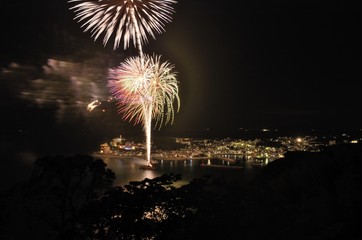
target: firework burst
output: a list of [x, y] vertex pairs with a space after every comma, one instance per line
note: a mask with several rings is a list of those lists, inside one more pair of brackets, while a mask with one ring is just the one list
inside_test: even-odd
[[103, 34], [103, 44], [106, 45], [110, 38], [114, 37], [113, 49], [118, 48], [123, 38], [124, 49], [128, 48], [131, 40], [133, 41], [133, 45], [139, 49], [144, 44], [148, 42], [148, 35], [155, 39], [156, 34], [159, 34], [165, 31], [164, 26], [166, 23], [171, 22], [171, 16], [174, 12], [172, 5], [178, 1], [172, 0], [100, 0], [96, 1], [76, 0], [70, 0], [67, 2], [76, 4], [70, 8], [76, 13], [75, 20], [83, 23], [84, 32], [90, 31], [95, 41]]
[[161, 62], [160, 56], [152, 56], [145, 55], [143, 60], [139, 57], [131, 57], [127, 59], [116, 68], [110, 69], [109, 74], [109, 80], [108, 84], [111, 93], [116, 100], [121, 114], [125, 120], [133, 121], [134, 124], [145, 123], [147, 116], [147, 110], [151, 110], [151, 118], [156, 120], [155, 126], [161, 127], [162, 124], [166, 124], [173, 121], [175, 111], [174, 106], [175, 99], [177, 103], [177, 111], [179, 110], [180, 104], [178, 93], [178, 83], [176, 79], [176, 73], [173, 66], [168, 62]]
[[119, 108], [119, 112], [123, 115], [123, 119], [135, 122], [133, 124], [143, 123], [144, 130], [146, 134], [147, 158], [148, 165], [151, 165], [150, 161], [151, 129], [152, 118], [157, 120], [155, 126], [161, 127], [163, 123], [166, 124], [173, 121], [175, 111], [173, 106], [176, 99], [178, 112], [180, 105], [178, 93], [178, 83], [176, 79], [176, 73], [173, 69], [174, 67], [167, 62], [161, 63], [160, 56], [152, 56], [145, 55], [142, 57], [131, 57], [127, 59], [116, 68], [110, 69], [109, 76], [109, 81], [108, 85], [111, 93], [116, 100]]
[[142, 49], [143, 44], [147, 43], [149, 35], [155, 39], [155, 35], [165, 31], [164, 26], [166, 23], [171, 22], [171, 16], [174, 12], [172, 4], [178, 2], [175, 0], [100, 0], [96, 1], [88, 0], [70, 0], [67, 2], [76, 4], [69, 9], [74, 10], [76, 15], [75, 19], [79, 22], [83, 22], [82, 26], [85, 32], [90, 31], [95, 41], [104, 33], [103, 44], [106, 45], [110, 38], [114, 38], [113, 49], [118, 48], [122, 40], [124, 49], [128, 48], [131, 41], [137, 49], [139, 53], [139, 57], [132, 57], [127, 59], [117, 67], [109, 70], [109, 80], [108, 84], [111, 93], [116, 99], [120, 112], [125, 120], [134, 121], [135, 125], [142, 121], [146, 135], [147, 155], [148, 166], [150, 164], [151, 124], [152, 119], [156, 120], [155, 126], [161, 126], [173, 121], [175, 111], [173, 105], [176, 98], [178, 111], [180, 104], [178, 93], [178, 87], [176, 78], [176, 74], [173, 70], [174, 67], [167, 62], [160, 62], [160, 56], [152, 56], [144, 55]]

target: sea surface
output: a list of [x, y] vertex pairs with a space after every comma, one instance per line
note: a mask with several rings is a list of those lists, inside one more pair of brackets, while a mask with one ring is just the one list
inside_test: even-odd
[[[38, 158], [48, 155], [56, 155], [85, 154], [99, 150], [99, 144], [111, 140], [103, 137], [96, 137], [83, 129], [73, 128], [69, 132], [62, 129], [53, 129], [54, 131], [46, 131], [47, 133], [19, 129], [14, 131], [9, 128], [1, 131], [0, 142], [0, 149], [2, 156], [0, 159], [0, 192], [16, 184], [26, 180], [31, 174], [34, 161]], [[115, 185], [121, 186], [133, 181], [139, 181], [145, 178], [153, 178], [166, 173], [180, 174], [184, 182], [188, 182], [195, 178], [201, 177], [205, 175], [224, 176], [238, 179], [242, 181], [247, 181], [255, 175], [255, 169], [248, 167], [242, 169], [202, 167], [200, 160], [172, 161], [165, 161], [154, 170], [142, 170], [138, 168], [146, 163], [144, 159], [123, 157], [118, 159], [110, 158], [103, 158], [107, 165], [116, 175]], [[304, 131], [270, 131], [262, 132], [255, 130], [246, 130], [235, 132], [235, 138], [244, 139], [253, 139], [257, 138], [266, 139], [279, 136], [301, 136], [305, 135], [322, 137], [328, 139], [343, 139], [350, 135], [350, 139], [362, 139], [362, 129], [358, 129], [351, 131], [322, 131], [318, 130]], [[216, 136], [206, 134], [194, 134], [198, 138], [212, 138]]]
[[204, 176], [209, 176], [226, 179], [227, 180], [238, 181], [241, 183], [246, 183], [254, 178], [259, 173], [260, 169], [251, 166], [239, 167], [228, 166], [220, 160], [216, 159], [204, 160], [194, 160], [190, 159], [184, 160], [162, 160], [156, 165], [154, 169], [148, 170], [139, 169], [146, 164], [146, 160], [136, 157], [121, 157], [119, 158], [111, 157], [102, 158], [109, 168], [115, 173], [116, 177], [114, 184], [116, 186], [123, 186], [132, 181], [140, 181], [146, 178], [151, 179], [158, 177], [164, 174], [177, 174], [181, 175], [182, 180], [177, 183], [183, 185], [188, 183], [196, 178], [200, 178]]

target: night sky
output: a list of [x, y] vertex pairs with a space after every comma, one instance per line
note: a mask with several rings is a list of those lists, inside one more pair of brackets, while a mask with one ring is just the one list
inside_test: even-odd
[[[169, 137], [236, 138], [274, 134], [280, 136], [286, 132], [305, 133], [311, 129], [335, 130], [348, 129], [357, 130], [360, 139], [362, 132], [361, 93], [362, 67], [362, 1], [322, 0], [245, 0], [227, 1], [205, 0], [178, 0], [171, 22], [165, 25], [165, 32], [149, 39], [143, 50], [148, 54], [156, 53], [174, 65], [178, 75], [181, 109], [175, 116], [174, 122], [152, 132], [153, 145], [157, 137], [166, 143]], [[128, 140], [145, 141], [142, 126], [123, 121], [113, 103], [108, 103], [107, 74], [109, 68], [116, 66], [127, 57], [138, 55], [135, 48], [113, 50], [111, 45], [103, 46], [101, 38], [94, 42], [89, 33], [84, 33], [80, 24], [73, 20], [74, 15], [67, 0], [1, 0], [0, 11], [0, 153], [0, 192], [30, 177], [35, 160], [48, 155], [90, 154], [100, 149], [100, 145], [120, 135]], [[360, 201], [358, 176], [360, 154], [344, 148], [333, 149], [321, 155], [290, 154], [286, 161], [273, 165], [260, 182], [266, 183], [277, 191], [263, 190], [264, 183], [245, 188], [240, 202], [235, 200], [234, 189], [242, 189], [233, 183], [226, 189], [221, 189], [222, 197], [233, 196], [231, 203], [239, 203], [242, 210], [225, 221], [233, 227], [240, 223], [256, 228], [246, 229], [249, 235], [255, 237], [254, 231], [260, 227], [254, 224], [263, 219], [264, 207], [268, 216], [281, 209], [277, 223], [294, 219], [284, 226], [296, 226], [282, 233], [285, 237], [293, 230], [308, 226], [305, 236], [338, 236], [345, 233], [361, 234], [354, 227], [361, 207], [354, 208]], [[40, 203], [50, 207], [45, 200], [61, 195], [42, 195], [42, 189], [53, 191], [42, 183], [38, 192], [36, 176], [28, 185], [20, 185], [12, 191], [10, 208], [1, 206], [4, 213], [11, 208], [12, 214], [3, 215], [18, 226], [22, 219], [29, 221], [27, 214], [35, 219], [34, 226], [43, 226], [43, 210], [38, 214], [31, 203]], [[102, 100], [102, 104], [91, 112], [87, 111], [87, 104], [96, 99]], [[204, 189], [213, 189], [210, 196], [220, 196], [207, 177]], [[265, 232], [277, 233], [278, 226], [267, 223]], [[215, 211], [219, 223], [226, 212]], [[196, 220], [205, 216], [201, 207], [200, 215], [196, 214]], [[120, 163], [115, 163], [116, 168], [129, 168]], [[216, 180], [215, 187], [228, 182]], [[266, 133], [259, 129], [280, 129]], [[189, 202], [173, 201], [187, 207]], [[37, 232], [29, 224], [32, 235], [36, 236]], [[160, 194], [153, 194], [152, 201], [157, 200]], [[244, 214], [251, 224], [239, 217]], [[261, 135], [247, 135], [246, 130]], [[204, 180], [195, 182], [198, 189]], [[325, 168], [327, 159], [333, 163]], [[313, 220], [314, 209], [319, 216]], [[303, 194], [295, 195], [295, 188]], [[200, 197], [209, 196], [207, 190]], [[311, 161], [301, 164], [303, 158]], [[0, 220], [7, 226], [6, 218]], [[272, 200], [264, 205], [264, 199]], [[250, 212], [247, 206], [253, 206]]]
[[[362, 11], [361, 4], [344, 1], [289, 1], [285, 0], [269, 1], [261, 0], [241, 1], [187, 0], [180, 0], [175, 6], [173, 21], [165, 26], [166, 32], [158, 35], [155, 40], [149, 37], [149, 42], [144, 48], [144, 52], [160, 54], [167, 60], [174, 64], [177, 71], [180, 89], [181, 107], [180, 112], [176, 114], [174, 124], [165, 126], [159, 133], [169, 135], [183, 135], [196, 131], [213, 131], [226, 134], [242, 128], [278, 128], [297, 129], [320, 128], [361, 128], [361, 91], [359, 86], [361, 78], [361, 27]], [[79, 23], [72, 20], [74, 14], [68, 9], [70, 5], [65, 0], [12, 1], [2, 1], [1, 14], [1, 59], [2, 69], [7, 68], [12, 61], [21, 65], [32, 64], [45, 65], [48, 58], [68, 58], [76, 51], [85, 46], [116, 58], [128, 56], [137, 53], [134, 49], [112, 51], [111, 46], [103, 47], [100, 40], [94, 42], [89, 33], [83, 33]], [[8, 114], [4, 116], [6, 123], [15, 128], [30, 128], [34, 125], [45, 127], [55, 122], [51, 105], [40, 109], [29, 100], [18, 101], [18, 86], [26, 88], [26, 83], [17, 82], [8, 86], [9, 82], [3, 74], [1, 106]], [[108, 117], [106, 126], [110, 131], [119, 128], [120, 116]], [[81, 121], [74, 121], [74, 126], [67, 125], [68, 128], [79, 129]], [[37, 79], [36, 74], [23, 80], [25, 81]], [[143, 131], [136, 127], [138, 132]]]

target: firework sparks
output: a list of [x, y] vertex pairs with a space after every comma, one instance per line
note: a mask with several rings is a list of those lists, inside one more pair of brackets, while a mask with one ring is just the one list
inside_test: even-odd
[[69, 0], [68, 3], [76, 3], [70, 9], [74, 11], [76, 15], [74, 19], [79, 22], [83, 22], [82, 27], [85, 32], [90, 31], [95, 41], [103, 34], [103, 44], [106, 45], [111, 37], [114, 37], [113, 49], [118, 48], [123, 38], [124, 49], [128, 48], [131, 40], [133, 41], [133, 45], [140, 50], [141, 46], [148, 42], [148, 35], [155, 39], [156, 34], [159, 34], [165, 31], [164, 26], [166, 23], [171, 22], [171, 16], [174, 12], [172, 5], [178, 1], [172, 0], [101, 0], [97, 1], [73, 0]]
[[90, 112], [95, 108], [99, 106], [100, 104], [101, 106], [101, 102], [97, 100], [95, 100], [93, 101], [87, 105], [87, 110]]
[[161, 126], [169, 122], [172, 124], [175, 112], [174, 105], [176, 99], [178, 112], [180, 105], [180, 100], [178, 94], [178, 83], [176, 79], [176, 72], [173, 70], [174, 66], [167, 62], [160, 62], [160, 56], [151, 57], [145, 54], [144, 58], [138, 57], [131, 57], [127, 59], [116, 68], [110, 69], [108, 86], [110, 87], [110, 91], [117, 101], [120, 113], [123, 114], [123, 119], [132, 121], [136, 124], [142, 123], [146, 133], [147, 149], [147, 159], [150, 164], [150, 142], [151, 120], [153, 119], [157, 120], [155, 126]]
[[[120, 107], [120, 111], [123, 115], [125, 120], [134, 121], [135, 124], [144, 122], [145, 118], [143, 110], [144, 103], [150, 103], [152, 106], [152, 118], [156, 120], [160, 128], [165, 119], [165, 124], [170, 121], [173, 122], [174, 113], [173, 102], [176, 98], [178, 105], [177, 111], [179, 107], [178, 87], [176, 77], [176, 72], [173, 71], [174, 66], [167, 62], [161, 63], [160, 60], [160, 56], [155, 56], [151, 57], [145, 54], [144, 62], [143, 65], [140, 57], [133, 57], [129, 58], [119, 66], [110, 70], [110, 79], [108, 85], [112, 94], [118, 101]], [[164, 117], [166, 114], [166, 120]]]
[[112, 94], [118, 102], [119, 112], [123, 114], [123, 118], [132, 121], [136, 124], [142, 122], [146, 133], [147, 157], [148, 166], [150, 163], [151, 125], [152, 119], [156, 119], [156, 126], [161, 127], [163, 123], [173, 122], [174, 114], [173, 101], [177, 99], [177, 112], [180, 104], [178, 94], [178, 88], [176, 78], [176, 74], [173, 70], [174, 67], [167, 62], [161, 63], [160, 56], [144, 56], [142, 49], [143, 44], [147, 43], [149, 35], [155, 39], [155, 35], [165, 31], [164, 26], [166, 23], [171, 22], [171, 16], [174, 12], [172, 4], [178, 2], [174, 0], [100, 0], [96, 1], [74, 0], [69, 0], [68, 3], [76, 3], [69, 9], [74, 10], [76, 15], [75, 19], [79, 22], [83, 22], [84, 32], [90, 31], [95, 41], [104, 33], [103, 43], [104, 47], [108, 43], [109, 39], [114, 37], [113, 49], [118, 48], [122, 40], [124, 49], [128, 48], [131, 40], [139, 52], [139, 57], [134, 57], [128, 59], [118, 67], [110, 70], [110, 75], [109, 86]]

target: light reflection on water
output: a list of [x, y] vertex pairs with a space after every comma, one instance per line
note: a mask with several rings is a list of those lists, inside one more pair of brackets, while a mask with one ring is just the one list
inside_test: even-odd
[[[206, 175], [225, 177], [239, 180], [243, 182], [247, 181], [252, 178], [258, 173], [258, 169], [253, 169], [252, 167], [248, 166], [242, 169], [221, 168], [203, 167], [199, 165], [202, 163], [207, 164], [209, 160], [182, 160], [174, 161], [166, 160], [160, 161], [155, 170], [141, 170], [140, 167], [146, 165], [146, 160], [138, 157], [128, 157], [116, 158], [102, 157], [103, 161], [108, 165], [106, 166], [115, 173], [116, 178], [114, 181], [114, 186], [123, 186], [132, 181], [141, 181], [146, 178], [151, 179], [158, 177], [166, 173], [180, 174], [182, 179], [178, 181], [173, 185], [180, 186], [188, 183], [195, 178], [200, 178]], [[39, 157], [38, 155], [30, 152], [24, 152], [12, 157], [5, 157], [1, 162], [0, 175], [1, 179], [0, 184], [0, 192], [11, 187], [15, 184], [24, 181], [30, 177], [35, 159]], [[210, 164], [222, 164], [221, 160], [210, 159]]]
[[[135, 157], [131, 157], [113, 158], [105, 157], [102, 158], [109, 168], [115, 173], [116, 177], [114, 184], [116, 186], [123, 186], [132, 181], [140, 181], [146, 178], [151, 179], [158, 177], [166, 173], [180, 174], [182, 179], [182, 180], [177, 183], [180, 185], [189, 183], [192, 180], [196, 178], [200, 178], [206, 175], [221, 177], [243, 181], [249, 181], [257, 174], [258, 170], [248, 166], [241, 168], [221, 168], [205, 167], [199, 166], [203, 163], [207, 164], [207, 160], [174, 160], [176, 161], [166, 160], [160, 161], [156, 168], [152, 170], [141, 170], [140, 167], [146, 164], [146, 160]], [[210, 161], [211, 164], [222, 164], [220, 160], [212, 159]]]

